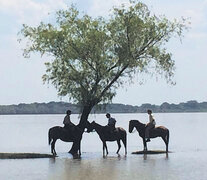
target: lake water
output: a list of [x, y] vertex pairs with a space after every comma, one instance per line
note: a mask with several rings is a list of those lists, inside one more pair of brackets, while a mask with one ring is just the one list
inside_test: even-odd
[[[126, 180], [130, 179], [151, 180], [207, 180], [207, 175], [206, 171], [207, 167], [207, 134], [206, 130], [207, 124], [207, 113], [154, 113], [157, 124], [166, 126], [170, 131], [170, 138], [169, 149], [172, 153], [167, 154], [151, 155], [132, 155], [131, 152], [143, 149], [142, 141], [137, 132], [127, 135], [128, 143], [128, 155], [124, 157], [124, 149], [123, 144], [120, 153], [120, 158], [116, 154], [117, 146], [116, 142], [107, 142], [109, 154], [106, 158], [102, 158], [102, 144], [96, 132], [89, 133], [84, 133], [81, 147], [82, 151], [82, 155], [81, 159], [74, 159], [71, 155], [67, 153], [72, 144], [63, 142], [59, 140], [56, 144], [56, 150], [58, 157], [54, 159], [38, 159], [0, 160], [0, 179], [5, 180], [58, 180], [56, 179], [65, 180], [103, 180], [107, 179], [114, 180]], [[0, 152], [50, 153], [50, 148], [48, 145], [48, 128], [58, 125], [62, 126], [63, 115], [2, 115], [0, 118]], [[117, 121], [117, 126], [122, 127], [128, 131], [128, 122], [132, 119], [137, 119], [144, 123], [148, 121], [148, 114], [111, 114]], [[151, 140], [148, 144], [148, 150], [165, 150], [164, 142], [159, 138]], [[89, 121], [95, 121], [103, 125], [107, 123], [106, 114], [90, 115]], [[77, 124], [78, 120], [78, 115], [72, 115], [71, 120]]]

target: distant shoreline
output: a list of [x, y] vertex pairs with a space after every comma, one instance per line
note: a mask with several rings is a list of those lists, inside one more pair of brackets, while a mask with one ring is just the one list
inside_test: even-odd
[[[36, 114], [30, 113], [32, 114], [0, 114], [0, 116], [18, 116], [16, 115], [20, 116], [39, 115], [65, 115], [65, 113], [58, 113], [60, 114], [54, 113], [56, 114], [49, 113], [45, 114], [47, 113], [43, 114]], [[198, 111], [194, 112], [193, 111], [191, 112], [156, 112], [152, 114], [154, 114], [161, 113], [159, 114], [164, 113], [162, 114], [166, 113], [169, 114], [173, 113], [171, 114], [176, 113], [180, 113], [180, 114], [184, 113], [188, 114], [186, 113], [207, 113], [207, 112], [196, 112]], [[112, 114], [137, 114], [135, 113], [140, 114], [142, 114], [143, 113], [144, 115], [144, 112], [140, 113], [139, 112], [133, 113], [134, 112], [129, 113], [121, 112], [115, 112]], [[103, 115], [106, 113], [89, 113], [93, 115], [94, 114], [103, 114]], [[71, 115], [78, 115], [81, 113], [74, 113]]]
[[[155, 113], [186, 113], [207, 112], [207, 102], [203, 102], [199, 103], [196, 101], [188, 101], [188, 102], [176, 104], [170, 104], [166, 102], [165, 102], [160, 105], [155, 105], [147, 103], [143, 104], [140, 106], [136, 106], [121, 104], [113, 103], [115, 104], [103, 104], [99, 105], [93, 109], [91, 113], [99, 114], [108, 112], [113, 113], [145, 113], [147, 109], [151, 109]], [[47, 103], [39, 103], [23, 104], [23, 103], [16, 105], [0, 105], [0, 115], [33, 115], [37, 114], [41, 115], [48, 114], [65, 114], [66, 110], [70, 109], [73, 113], [74, 114], [79, 114], [80, 112], [80, 106], [76, 104], [74, 104], [63, 102], [51, 102]]]

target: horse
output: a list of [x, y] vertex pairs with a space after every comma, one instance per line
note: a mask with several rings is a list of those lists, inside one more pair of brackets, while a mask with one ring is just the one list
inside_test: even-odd
[[[158, 126], [160, 127], [156, 127], [152, 129], [151, 129], [149, 133], [151, 139], [152, 138], [161, 137], [165, 143], [166, 147], [166, 153], [168, 152], [169, 136], [169, 131], [166, 127], [162, 126]], [[140, 137], [143, 139], [144, 151], [147, 151], [147, 144], [145, 138], [145, 129], [146, 125], [142, 123], [137, 120], [130, 120], [129, 123], [129, 131], [131, 134], [134, 128], [135, 127], [138, 132]]]
[[108, 149], [106, 143], [106, 141], [117, 141], [118, 147], [118, 149], [116, 153], [118, 154], [121, 147], [121, 145], [120, 141], [122, 141], [124, 145], [125, 149], [125, 156], [127, 153], [127, 134], [125, 130], [123, 128], [119, 127], [115, 128], [114, 132], [109, 132], [107, 127], [106, 126], [102, 126], [94, 121], [89, 125], [88, 129], [87, 127], [87, 132], [90, 132], [94, 130], [95, 128], [95, 130], [99, 136], [103, 144], [103, 156], [105, 156], [105, 148], [108, 156]]
[[[81, 143], [82, 135], [84, 131], [84, 130], [86, 128], [79, 124], [80, 125], [74, 126], [73, 130], [68, 129], [58, 126], [53, 127], [49, 129], [48, 134], [48, 138], [49, 146], [51, 143], [51, 152], [55, 157], [57, 154], [55, 150], [55, 144], [58, 139], [59, 139], [65, 142], [72, 142], [77, 145], [78, 149], [79, 155], [81, 155]], [[72, 154], [74, 153], [70, 152], [68, 152]]]

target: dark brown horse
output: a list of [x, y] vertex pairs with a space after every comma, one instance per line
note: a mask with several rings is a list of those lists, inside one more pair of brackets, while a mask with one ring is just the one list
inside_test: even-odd
[[122, 141], [124, 145], [125, 149], [125, 156], [127, 153], [127, 135], [126, 131], [122, 128], [121, 127], [117, 127], [114, 131], [115, 132], [110, 132], [107, 126], [102, 126], [98, 124], [94, 121], [89, 125], [87, 132], [90, 132], [94, 130], [95, 128], [95, 130], [99, 136], [103, 144], [103, 156], [105, 156], [105, 148], [108, 156], [108, 151], [106, 143], [106, 141], [117, 141], [118, 147], [118, 149], [116, 153], [118, 154], [121, 147], [121, 145], [120, 141]]
[[[169, 136], [169, 131], [166, 127], [162, 126], [158, 126], [160, 127], [156, 127], [152, 129], [151, 129], [149, 133], [151, 139], [152, 138], [161, 137], [165, 143], [166, 145], [166, 152], [168, 152]], [[134, 128], [135, 127], [138, 132], [140, 137], [142, 137], [143, 141], [144, 149], [144, 151], [147, 151], [147, 144], [145, 140], [145, 129], [146, 125], [142, 123], [141, 123], [137, 120], [130, 120], [129, 123], [129, 130], [130, 134], [132, 132]]]
[[[72, 142], [78, 147], [79, 155], [81, 155], [81, 143], [82, 135], [84, 131], [85, 127], [81, 126], [82, 125], [78, 125], [74, 127], [73, 130], [69, 130], [65, 128], [58, 126], [53, 127], [49, 129], [48, 134], [48, 138], [49, 146], [51, 143], [51, 152], [54, 156], [55, 155], [57, 154], [55, 150], [55, 144], [58, 139], [59, 139], [65, 142]], [[69, 153], [73, 154], [72, 152]]]

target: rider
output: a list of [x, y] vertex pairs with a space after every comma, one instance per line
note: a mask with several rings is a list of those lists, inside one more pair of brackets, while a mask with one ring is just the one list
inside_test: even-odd
[[146, 142], [149, 142], [150, 141], [149, 132], [150, 130], [154, 128], [156, 123], [152, 113], [152, 110], [148, 109], [147, 112], [149, 115], [149, 123], [146, 124], [145, 133], [145, 138]]
[[64, 118], [63, 125], [64, 123], [64, 128], [68, 130], [73, 130], [75, 126], [71, 121], [70, 119], [71, 111], [72, 110], [67, 110], [66, 112], [66, 116]]
[[111, 117], [110, 113], [107, 113], [106, 116], [108, 119], [108, 121], [107, 128], [108, 126], [111, 134], [115, 129], [116, 120], [115, 119]]

